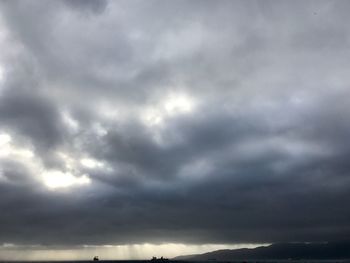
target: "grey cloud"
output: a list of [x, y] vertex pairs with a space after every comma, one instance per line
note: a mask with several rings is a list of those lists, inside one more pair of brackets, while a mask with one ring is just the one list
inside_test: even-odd
[[11, 91], [1, 97], [0, 112], [0, 117], [2, 122], [2, 126], [9, 127], [15, 127], [17, 133], [22, 134], [33, 140], [33, 144], [40, 149], [42, 148], [47, 150], [56, 145], [62, 143], [63, 137], [59, 113], [58, 113], [56, 108], [48, 101], [38, 95], [31, 94], [26, 92], [15, 93]]
[[[334, 240], [349, 237], [349, 215], [345, 206], [350, 199], [347, 157], [350, 149], [347, 139], [349, 132], [348, 117], [348, 51], [346, 37], [349, 33], [345, 1], [312, 1], [293, 3], [285, 1], [223, 1], [219, 3], [210, 1], [135, 1], [58, 1], [9, 1], [1, 3], [1, 15], [14, 53], [6, 59], [12, 65], [0, 65], [11, 69], [2, 85], [0, 96], [0, 130], [12, 135], [17, 145], [34, 147], [36, 159], [43, 163], [43, 169], [56, 168], [64, 172], [70, 169], [56, 154], [60, 150], [78, 162], [71, 173], [86, 174], [91, 180], [91, 184], [56, 190], [46, 189], [39, 176], [14, 157], [0, 157], [1, 172], [6, 180], [0, 182], [0, 211], [7, 211], [0, 216], [0, 243], [39, 244], [47, 245], [116, 244], [151, 242], [218, 243]], [[183, 93], [194, 99], [193, 111], [165, 116], [161, 125], [146, 125], [141, 116], [151, 107], [164, 111], [167, 95]], [[89, 168], [79, 163], [85, 156], [104, 163], [101, 167]], [[74, 127], [69, 127], [62, 116], [63, 111], [68, 112]]]
[[84, 10], [92, 12], [98, 14], [102, 13], [106, 8], [108, 3], [108, 1], [106, 0], [99, 1], [87, 0], [63, 0], [63, 1], [66, 5], [71, 7], [79, 11]]

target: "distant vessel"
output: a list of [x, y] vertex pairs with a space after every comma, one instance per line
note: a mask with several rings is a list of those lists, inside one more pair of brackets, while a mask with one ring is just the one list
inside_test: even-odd
[[99, 257], [97, 256], [96, 255], [93, 259], [93, 261], [99, 261]]
[[161, 258], [153, 257], [152, 257], [151, 261], [154, 262], [167, 262], [170, 260], [168, 258], [164, 258], [163, 255]]

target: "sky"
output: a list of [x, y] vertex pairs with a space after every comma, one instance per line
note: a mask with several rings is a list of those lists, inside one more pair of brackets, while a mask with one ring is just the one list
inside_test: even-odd
[[350, 133], [350, 30], [350, 1], [241, 1], [99, 0], [40, 0], [0, 1], [0, 259], [84, 259], [97, 254], [102, 258], [144, 258], [197, 253], [222, 248], [250, 247], [277, 242], [316, 242], [342, 240], [350, 236], [350, 179], [349, 175]]

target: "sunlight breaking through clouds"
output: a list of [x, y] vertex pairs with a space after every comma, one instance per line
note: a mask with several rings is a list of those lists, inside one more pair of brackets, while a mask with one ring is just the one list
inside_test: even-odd
[[9, 134], [5, 133], [0, 133], [0, 146], [3, 147], [3, 146], [9, 144], [7, 143], [11, 142], [11, 136]]
[[204, 244], [198, 245], [192, 244], [170, 243], [157, 244], [147, 243], [143, 244], [113, 245], [112, 244], [100, 245], [85, 245], [68, 248], [60, 247], [56, 249], [52, 248], [52, 249], [39, 245], [31, 246], [20, 246], [13, 244], [3, 244], [0, 248], [0, 252], [2, 252], [2, 260], [7, 259], [14, 258], [14, 253], [17, 253], [15, 258], [18, 260], [71, 260], [75, 259], [84, 260], [89, 260], [96, 255], [100, 255], [100, 259], [105, 260], [121, 260], [125, 259], [144, 260], [150, 259], [154, 256], [158, 257], [163, 256], [169, 258], [177, 257], [179, 254], [183, 255], [203, 253], [221, 249], [255, 248], [256, 247], [269, 245], [268, 243], [258, 244], [251, 244], [247, 243], [241, 244]]
[[43, 173], [43, 179], [46, 186], [52, 189], [63, 188], [79, 185], [85, 185], [90, 183], [91, 182], [87, 175], [78, 176], [74, 176], [74, 175], [68, 172], [64, 172], [58, 171], [52, 170], [54, 171], [50, 171]]
[[147, 126], [159, 126], [164, 124], [169, 118], [174, 117], [178, 115], [185, 115], [191, 113], [195, 108], [195, 102], [194, 98], [187, 95], [183, 93], [176, 93], [172, 92], [167, 96], [162, 99], [160, 103], [155, 106], [150, 106], [143, 110], [142, 118], [144, 122]]
[[[3, 81], [4, 81], [5, 75], [5, 71], [2, 65], [0, 63], [0, 84], [1, 85]], [[0, 87], [0, 91], [1, 90], [1, 86]]]
[[0, 158], [3, 157], [11, 157], [11, 156], [15, 158], [24, 158], [26, 159], [34, 157], [34, 153], [31, 150], [17, 146], [12, 143], [12, 138], [9, 134], [5, 133], [1, 133], [0, 136]]
[[104, 163], [94, 159], [90, 158], [84, 158], [80, 160], [80, 163], [84, 166], [91, 169], [104, 167]]
[[[66, 172], [55, 170], [47, 170], [44, 166], [41, 159], [36, 156], [35, 155], [32, 150], [18, 146], [13, 143], [13, 138], [8, 133], [0, 133], [0, 160], [5, 161], [15, 157], [16, 162], [21, 164], [29, 170], [33, 177], [40, 177], [44, 185], [51, 189], [64, 188], [75, 186], [80, 186], [90, 184], [91, 181], [87, 174], [75, 175], [75, 173], [79, 172], [77, 161], [66, 153], [58, 152], [58, 156], [64, 161], [65, 167], [68, 171]], [[103, 163], [90, 159], [82, 159], [82, 165], [89, 167], [89, 168], [102, 167]], [[1, 169], [1, 176], [2, 180], [11, 179], [3, 176], [3, 169]]]

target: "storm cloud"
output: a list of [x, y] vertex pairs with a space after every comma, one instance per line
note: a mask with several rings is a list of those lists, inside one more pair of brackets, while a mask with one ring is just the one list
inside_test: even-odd
[[349, 1], [38, 1], [0, 1], [0, 222], [0, 243], [21, 245], [64, 246], [155, 243], [222, 244], [341, 240], [350, 236], [350, 179], [349, 175], [350, 93], [350, 52]]

